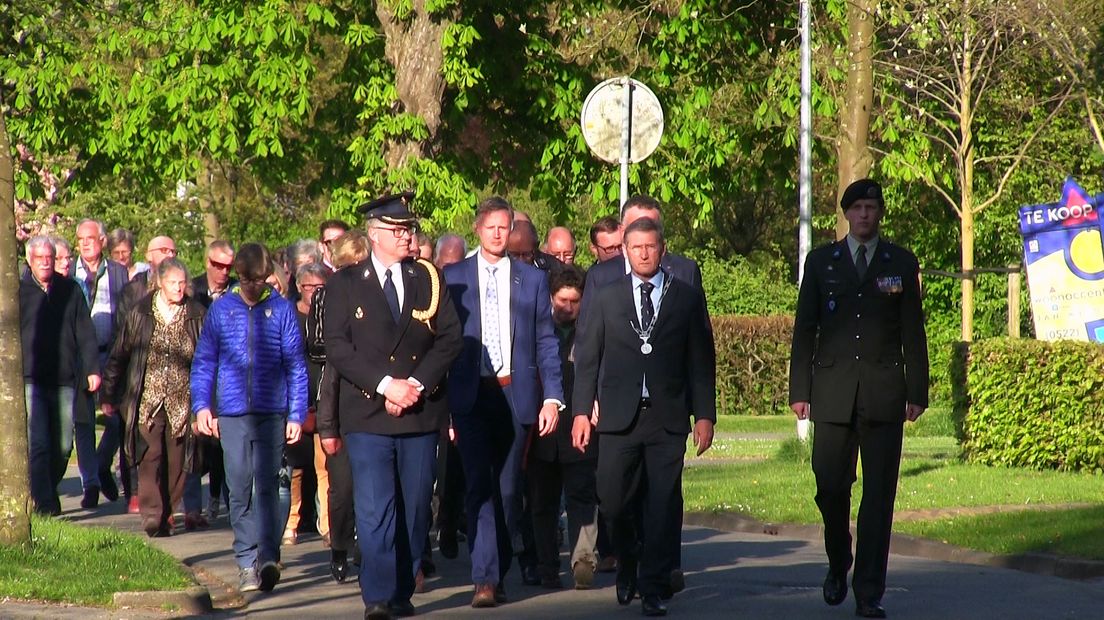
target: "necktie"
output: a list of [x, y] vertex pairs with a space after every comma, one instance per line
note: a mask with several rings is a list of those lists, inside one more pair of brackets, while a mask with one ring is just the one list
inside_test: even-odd
[[401, 313], [396, 287], [392, 279], [392, 273], [389, 268], [386, 272], [386, 279], [383, 287], [383, 291], [393, 319], [396, 325], [399, 321]]
[[640, 309], [641, 327], [644, 331], [649, 329], [654, 319], [655, 311], [650, 295], [654, 289], [654, 285], [649, 282], [642, 282], [640, 285], [641, 294], [640, 303]]
[[488, 353], [491, 370], [496, 374], [503, 366], [499, 328], [499, 307], [496, 274], [497, 266], [487, 266], [488, 274], [486, 288], [486, 297], [482, 317], [482, 331], [483, 341]]
[[856, 265], [856, 270], [860, 281], [864, 278], [868, 266], [867, 253], [867, 247], [862, 243], [857, 250]]

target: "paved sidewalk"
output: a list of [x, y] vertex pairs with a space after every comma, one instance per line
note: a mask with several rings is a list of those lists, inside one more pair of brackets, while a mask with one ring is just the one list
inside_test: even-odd
[[[683, 565], [687, 575], [687, 590], [675, 597], [670, 607], [670, 616], [693, 618], [841, 619], [854, 617], [852, 598], [836, 609], [822, 603], [820, 585], [825, 569], [821, 545], [800, 538], [752, 533], [731, 533], [689, 526], [684, 531]], [[1075, 581], [1010, 570], [895, 555], [891, 557], [889, 587], [884, 602], [891, 618], [909, 619], [948, 618], [1099, 618], [1104, 608], [1104, 591], [1098, 583]], [[598, 575], [597, 588], [589, 591], [550, 591], [522, 585], [516, 571], [511, 572], [506, 585], [511, 602], [496, 610], [472, 610], [467, 558], [463, 555], [452, 562], [435, 555], [440, 575], [427, 581], [431, 591], [415, 596], [414, 603], [420, 616], [435, 618], [499, 616], [503, 618], [640, 618], [639, 602], [624, 609], [615, 604], [612, 574]], [[356, 582], [339, 585], [328, 579], [328, 551], [314, 535], [283, 551], [286, 567], [280, 585], [270, 594], [250, 594], [243, 600], [231, 589], [211, 588], [218, 609], [212, 617], [305, 618], [362, 618], [363, 610]], [[231, 535], [224, 516], [209, 531], [186, 533], [150, 541], [213, 579], [236, 585], [236, 569], [230, 548]], [[81, 618], [142, 618], [170, 616], [156, 611], [114, 611], [0, 602], [0, 618], [56, 617]], [[63, 500], [64, 516], [78, 523], [139, 531], [138, 517], [125, 514], [122, 501], [82, 511], [71, 479], [65, 483], [70, 492]]]

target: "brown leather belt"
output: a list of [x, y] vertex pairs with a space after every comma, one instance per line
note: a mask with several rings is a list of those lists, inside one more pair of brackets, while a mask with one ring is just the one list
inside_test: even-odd
[[485, 376], [480, 379], [483, 384], [490, 386], [506, 387], [511, 384], [511, 376], [505, 376], [487, 377]]

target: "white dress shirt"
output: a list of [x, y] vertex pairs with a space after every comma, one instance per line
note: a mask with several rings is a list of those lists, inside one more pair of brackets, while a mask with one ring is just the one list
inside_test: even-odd
[[[402, 262], [397, 262], [391, 265], [390, 268], [385, 267], [378, 259], [373, 252], [371, 255], [371, 262], [377, 278], [382, 289], [386, 280], [386, 272], [390, 271], [392, 275], [391, 279], [396, 289], [397, 296], [400, 310], [404, 307], [405, 291], [401, 270]], [[393, 378], [389, 374], [380, 381], [377, 387], [376, 392], [382, 395], [389, 385]], [[421, 391], [425, 388], [422, 383], [413, 377], [409, 377], [408, 380], [415, 384], [418, 390]]]
[[[660, 269], [649, 281], [654, 286], [649, 296], [651, 300], [654, 311], [651, 325], [654, 326], [659, 317], [665, 273]], [[634, 307], [640, 327], [643, 329], [641, 310], [641, 296], [642, 292], [640, 286], [645, 280], [634, 273], [631, 276]], [[646, 383], [646, 374], [643, 381], [642, 397], [649, 397], [649, 392]]]
[[[502, 366], [497, 373], [497, 377], [508, 377], [511, 373], [511, 356], [512, 352], [510, 322], [511, 278], [511, 261], [504, 257], [496, 263], [490, 263], [481, 251], [477, 255], [479, 297], [480, 301], [480, 314], [481, 322], [492, 320], [497, 320], [499, 328], [499, 339], [501, 350]], [[496, 267], [495, 278], [497, 286], [498, 312], [498, 317], [488, 317], [483, 307], [486, 301], [487, 285], [490, 274], [487, 268], [492, 266]]]
[[876, 248], [880, 237], [876, 234], [872, 239], [864, 243], [857, 240], [850, 233], [846, 235], [846, 240], [852, 260], [853, 264], [857, 264], [858, 256], [858, 249], [860, 245], [866, 246], [866, 255], [867, 265], [869, 266], [873, 259]]

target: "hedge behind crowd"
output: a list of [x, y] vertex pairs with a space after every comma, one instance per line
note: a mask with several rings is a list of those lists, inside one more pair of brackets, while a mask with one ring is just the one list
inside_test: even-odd
[[955, 386], [955, 417], [960, 427], [964, 453], [969, 461], [983, 464], [1102, 473], [1104, 466], [1104, 346], [1094, 343], [1066, 341], [1052, 342], [1003, 338], [979, 341], [959, 348], [958, 368], [951, 374], [966, 378]]
[[714, 316], [712, 321], [717, 359], [717, 401], [718, 413], [724, 415], [768, 415], [788, 413], [788, 367], [793, 318], [789, 316]]

